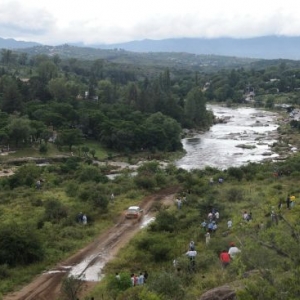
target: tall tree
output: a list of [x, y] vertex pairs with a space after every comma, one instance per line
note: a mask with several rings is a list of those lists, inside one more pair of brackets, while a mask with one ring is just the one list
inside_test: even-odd
[[207, 120], [208, 115], [206, 109], [206, 103], [205, 98], [200, 88], [196, 87], [195, 86], [188, 94], [185, 103], [185, 108], [184, 106], [185, 114], [186, 118], [190, 121], [195, 125], [197, 126], [204, 127], [208, 125], [208, 118]]

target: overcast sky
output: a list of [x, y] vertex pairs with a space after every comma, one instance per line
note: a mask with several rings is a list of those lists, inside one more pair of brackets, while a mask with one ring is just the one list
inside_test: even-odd
[[0, 37], [28, 41], [33, 41], [51, 45], [75, 42], [82, 42], [88, 45], [93, 43], [106, 44], [146, 39], [160, 39], [182, 37], [251, 37], [269, 35], [279, 35], [300, 36], [300, 0], [172, 0], [39, 0], [0, 0]]

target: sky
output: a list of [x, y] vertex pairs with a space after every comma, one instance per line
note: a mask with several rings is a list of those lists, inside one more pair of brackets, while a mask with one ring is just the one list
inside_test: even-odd
[[0, 0], [0, 38], [13, 38], [17, 40], [37, 42], [48, 45], [82, 42], [86, 45], [95, 44], [106, 44], [121, 43], [135, 40], [152, 39], [157, 40], [169, 38], [196, 37], [207, 38], [226, 37], [245, 38], [272, 35], [300, 36], [300, 0], [294, 0], [161, 0]]

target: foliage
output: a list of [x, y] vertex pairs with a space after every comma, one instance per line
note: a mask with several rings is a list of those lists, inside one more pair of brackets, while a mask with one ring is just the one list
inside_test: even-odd
[[127, 290], [119, 295], [118, 294], [117, 300], [162, 300], [162, 298], [155, 293], [151, 291], [149, 291], [147, 287], [143, 286], [137, 286], [139, 287], [132, 288]]
[[10, 266], [15, 266], [19, 264], [23, 265], [27, 265], [42, 260], [44, 256], [44, 250], [40, 241], [38, 235], [34, 229], [29, 227], [12, 224], [1, 226], [0, 233], [0, 265], [6, 264]]
[[177, 219], [174, 214], [166, 210], [162, 210], [157, 214], [155, 223], [150, 224], [150, 230], [153, 231], [160, 231], [173, 232], [177, 230], [177, 226], [178, 224]]
[[80, 277], [73, 276], [69, 276], [65, 278], [62, 283], [61, 290], [63, 295], [66, 300], [76, 300], [78, 299], [78, 295], [82, 289], [83, 287], [83, 282]]
[[156, 294], [164, 296], [167, 299], [175, 299], [173, 300], [180, 299], [184, 299], [185, 291], [184, 293], [183, 285], [180, 279], [176, 274], [164, 271], [158, 273], [151, 276], [151, 281], [150, 279], [148, 285], [150, 291], [154, 291]]
[[116, 275], [109, 275], [107, 279], [107, 283], [106, 287], [108, 294], [112, 296], [115, 300], [117, 296], [117, 295], [124, 291], [128, 289], [132, 286], [131, 281], [130, 275], [125, 273], [120, 273], [119, 276], [119, 278], [116, 278]]
[[45, 211], [43, 219], [44, 221], [48, 221], [53, 223], [57, 223], [68, 216], [67, 208], [61, 203], [57, 200], [53, 199], [54, 200], [50, 200], [46, 201], [45, 206]]

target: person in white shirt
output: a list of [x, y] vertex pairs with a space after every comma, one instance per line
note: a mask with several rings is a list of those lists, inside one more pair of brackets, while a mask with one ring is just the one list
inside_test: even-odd
[[189, 258], [191, 263], [192, 269], [195, 265], [195, 258], [197, 254], [197, 251], [195, 250], [190, 250], [186, 252], [186, 254]]
[[228, 253], [233, 260], [236, 256], [238, 254], [242, 251], [232, 243], [230, 248], [229, 249]]
[[233, 223], [231, 219], [230, 220], [229, 219], [227, 223], [228, 229], [230, 229], [232, 228], [232, 225]]

